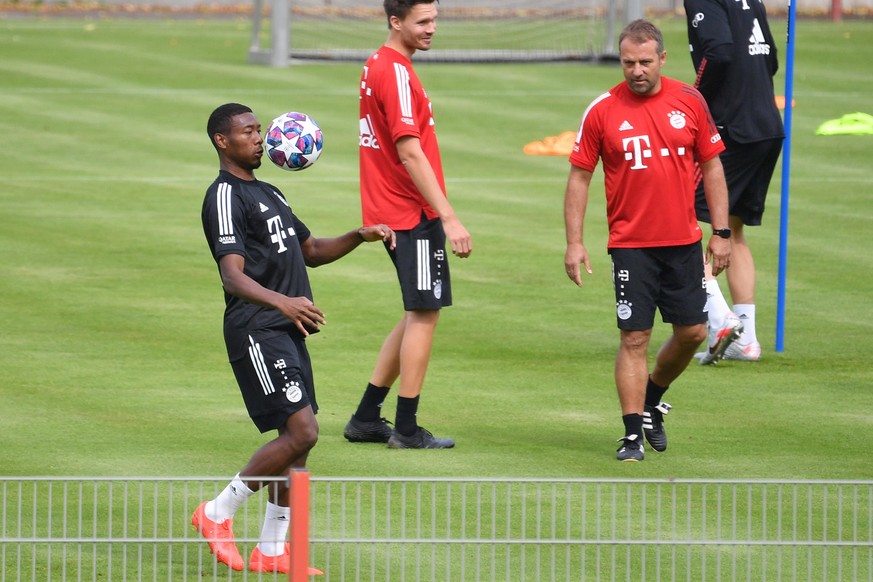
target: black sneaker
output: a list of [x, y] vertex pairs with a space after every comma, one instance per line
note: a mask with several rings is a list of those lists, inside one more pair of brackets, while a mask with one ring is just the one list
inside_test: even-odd
[[645, 405], [643, 419], [643, 426], [646, 439], [655, 451], [662, 452], [666, 450], [667, 446], [667, 437], [663, 423], [663, 416], [669, 413], [672, 407], [669, 403], [661, 402], [656, 406]]
[[638, 434], [634, 434], [617, 439], [623, 443], [617, 451], [617, 460], [625, 462], [632, 462], [643, 461], [644, 457], [644, 451], [643, 440]]
[[406, 448], [425, 449], [441, 449], [454, 447], [455, 443], [453, 439], [435, 437], [427, 430], [419, 426], [417, 432], [410, 436], [406, 436], [394, 431], [387, 443], [387, 447], [398, 449]]
[[344, 432], [344, 437], [351, 442], [359, 442], [386, 443], [393, 434], [393, 430], [386, 419], [382, 418], [372, 421], [363, 421], [359, 420], [353, 415], [345, 427]]

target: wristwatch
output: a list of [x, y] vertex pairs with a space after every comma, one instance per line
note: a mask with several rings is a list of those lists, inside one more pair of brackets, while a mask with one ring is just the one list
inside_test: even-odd
[[713, 229], [713, 235], [715, 235], [723, 238], [728, 239], [731, 237], [731, 229], [729, 228], [725, 228], [723, 229]]

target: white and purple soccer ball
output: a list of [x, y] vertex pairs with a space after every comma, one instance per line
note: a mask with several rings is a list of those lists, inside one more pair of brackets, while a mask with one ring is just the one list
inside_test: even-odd
[[323, 149], [323, 134], [317, 123], [305, 113], [295, 112], [287, 112], [274, 119], [268, 127], [264, 140], [264, 148], [271, 161], [279, 168], [290, 171], [297, 171], [310, 167], [319, 157]]

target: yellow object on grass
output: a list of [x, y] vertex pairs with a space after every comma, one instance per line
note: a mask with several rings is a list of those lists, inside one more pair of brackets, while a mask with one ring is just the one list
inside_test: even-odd
[[873, 135], [873, 116], [865, 113], [857, 112], [856, 113], [846, 114], [839, 118], [826, 121], [820, 125], [816, 131], [816, 135]]

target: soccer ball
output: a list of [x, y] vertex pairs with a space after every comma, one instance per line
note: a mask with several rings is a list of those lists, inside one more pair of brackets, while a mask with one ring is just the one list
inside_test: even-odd
[[298, 112], [288, 112], [274, 119], [267, 130], [265, 137], [265, 149], [268, 156], [275, 165], [282, 169], [290, 171], [296, 171], [304, 169], [312, 165], [319, 157], [323, 149], [323, 133], [315, 121], [306, 114]]

